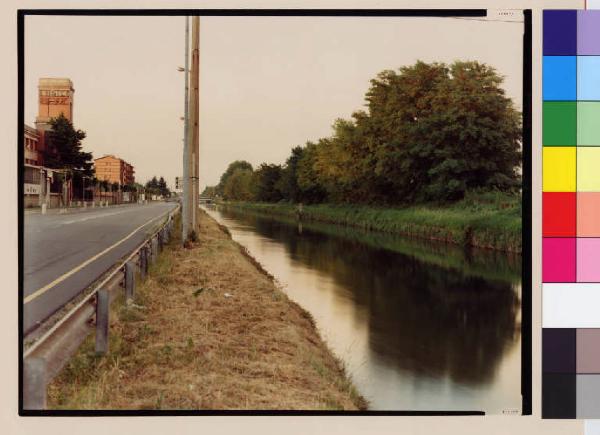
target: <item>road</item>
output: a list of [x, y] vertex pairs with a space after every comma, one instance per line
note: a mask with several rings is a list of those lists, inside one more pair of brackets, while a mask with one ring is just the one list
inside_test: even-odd
[[96, 208], [84, 211], [62, 214], [30, 214], [24, 216], [24, 259], [23, 263], [24, 317], [24, 334], [30, 332], [38, 324], [53, 314], [110, 268], [120, 259], [140, 244], [151, 230], [153, 226], [161, 221], [160, 217], [175, 207], [177, 203], [164, 203], [160, 202], [146, 205], [129, 205], [120, 207]]

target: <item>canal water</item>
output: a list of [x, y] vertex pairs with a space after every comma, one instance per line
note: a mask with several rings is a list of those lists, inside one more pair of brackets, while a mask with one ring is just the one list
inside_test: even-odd
[[455, 246], [326, 224], [308, 223], [299, 224], [292, 220], [266, 217], [221, 207], [206, 210], [210, 215], [229, 229], [234, 240], [243, 245], [277, 280], [291, 298], [312, 314], [322, 336], [333, 351], [344, 363], [360, 393], [369, 401], [371, 410], [459, 410], [484, 411], [489, 414], [521, 413], [520, 381], [521, 371], [520, 327], [521, 317], [521, 256], [483, 250], [465, 250]]

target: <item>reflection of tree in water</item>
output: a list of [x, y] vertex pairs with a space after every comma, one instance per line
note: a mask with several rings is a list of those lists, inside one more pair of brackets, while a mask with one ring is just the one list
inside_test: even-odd
[[377, 249], [362, 243], [304, 229], [300, 237], [295, 227], [267, 219], [245, 216], [243, 220], [251, 223], [260, 235], [283, 242], [292, 259], [331, 276], [339, 286], [346, 288], [359, 306], [367, 308], [369, 313], [369, 340], [371, 349], [389, 364], [393, 364], [400, 369], [433, 377], [449, 376], [453, 381], [469, 384], [479, 384], [492, 381], [496, 369], [504, 354], [519, 337], [517, 318], [520, 308], [519, 298], [509, 282], [467, 275], [458, 269], [444, 268], [409, 256], [383, 249]]

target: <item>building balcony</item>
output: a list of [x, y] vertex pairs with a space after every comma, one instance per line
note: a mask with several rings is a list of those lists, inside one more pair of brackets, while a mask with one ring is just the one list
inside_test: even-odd
[[25, 149], [24, 157], [29, 160], [33, 160], [37, 162], [38, 158], [38, 152], [34, 150], [31, 150]]

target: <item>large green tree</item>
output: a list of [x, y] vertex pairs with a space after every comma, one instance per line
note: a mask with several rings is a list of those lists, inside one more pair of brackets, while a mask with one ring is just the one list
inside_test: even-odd
[[220, 179], [219, 183], [216, 187], [216, 190], [219, 195], [224, 195], [224, 189], [228, 178], [238, 169], [244, 169], [252, 171], [253, 169], [252, 165], [248, 162], [243, 160], [238, 160], [229, 164], [228, 168], [226, 170], [222, 175]]
[[520, 182], [518, 167], [521, 157], [521, 116], [501, 86], [503, 80], [492, 67], [476, 62], [457, 61], [452, 64], [418, 62], [412, 66], [400, 68], [400, 72], [385, 71], [372, 81], [367, 97], [369, 114], [357, 118], [356, 125], [366, 131], [372, 142], [368, 147], [374, 154], [373, 166], [375, 175], [393, 190], [392, 199], [397, 201], [418, 200], [453, 200], [462, 198], [466, 191], [476, 188], [510, 190], [518, 186]]
[[254, 198], [254, 178], [252, 170], [238, 167], [227, 178], [223, 190], [223, 197], [228, 200], [245, 201], [252, 201]]
[[44, 157], [46, 166], [52, 168], [71, 169], [89, 177], [93, 175], [92, 153], [82, 151], [82, 147], [81, 142], [86, 136], [85, 132], [74, 128], [71, 122], [61, 113], [59, 116], [50, 120], [51, 129], [47, 133], [47, 144]]

